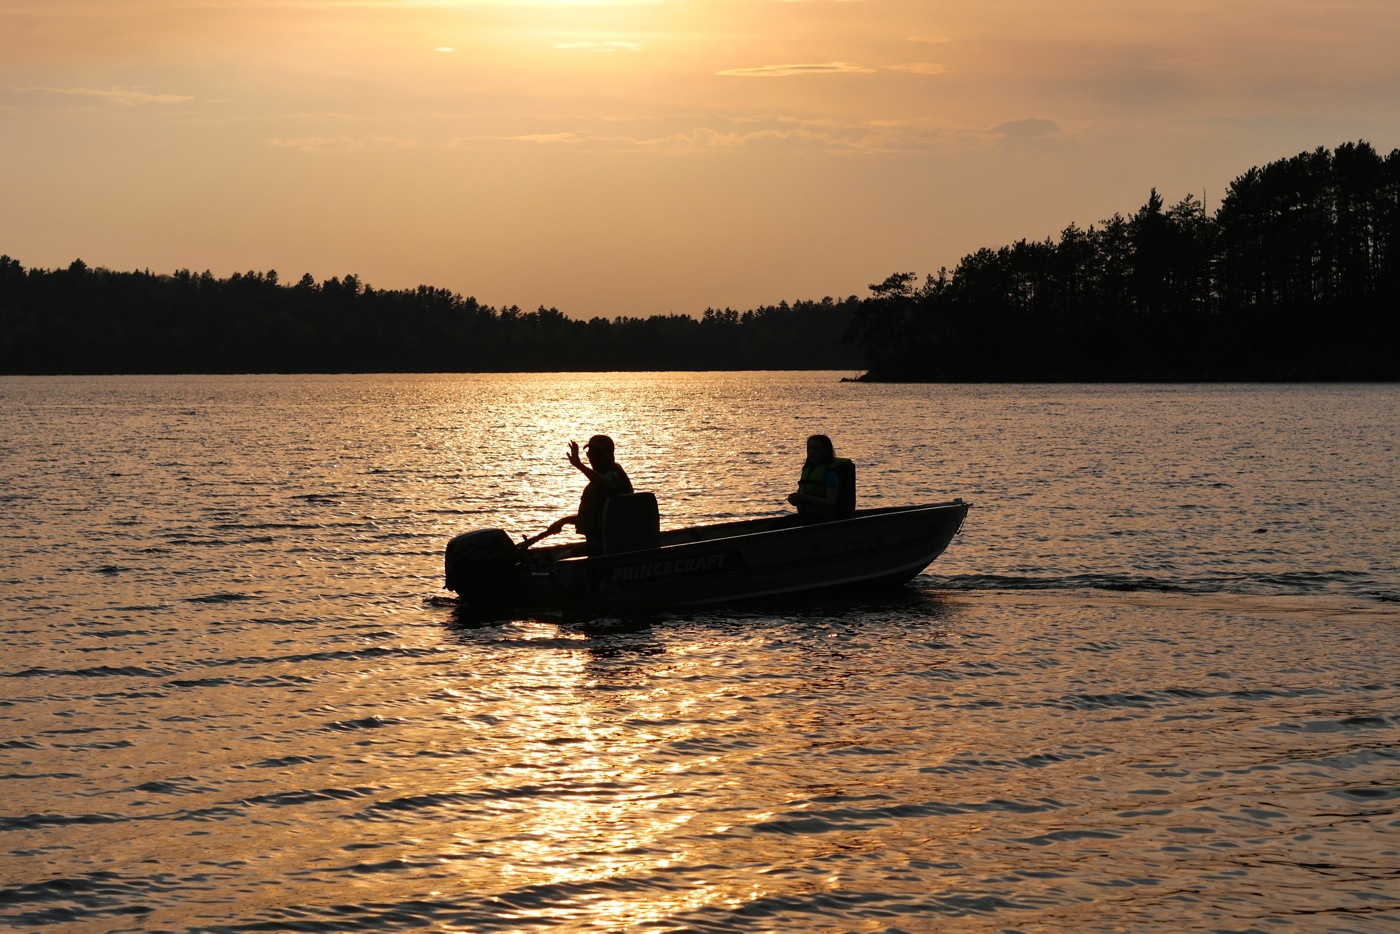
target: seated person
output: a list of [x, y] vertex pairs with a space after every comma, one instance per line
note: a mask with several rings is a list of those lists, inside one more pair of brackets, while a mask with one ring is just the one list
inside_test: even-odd
[[568, 461], [588, 478], [588, 483], [581, 496], [577, 513], [555, 521], [548, 529], [549, 534], [557, 533], [566, 525], [574, 525], [577, 531], [587, 539], [589, 553], [595, 552], [600, 537], [604, 504], [611, 496], [633, 492], [632, 484], [625, 471], [614, 459], [614, 442], [607, 435], [593, 435], [585, 446], [589, 463], [585, 465], [580, 456], [578, 443], [570, 440]]
[[[828, 436], [819, 434], [807, 438], [807, 456], [802, 469], [798, 489], [788, 497], [788, 502], [796, 508], [799, 515], [805, 519], [821, 520], [837, 518], [848, 518], [854, 509], [853, 466], [849, 460], [835, 457], [833, 444]], [[843, 484], [849, 485], [850, 489], [843, 489]]]

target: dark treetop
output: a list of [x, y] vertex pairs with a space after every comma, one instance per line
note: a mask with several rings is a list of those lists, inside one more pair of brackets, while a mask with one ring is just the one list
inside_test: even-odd
[[1156, 191], [1130, 219], [1117, 215], [1086, 230], [1070, 225], [1054, 240], [980, 250], [919, 284], [914, 273], [897, 273], [876, 286], [858, 309], [848, 336], [862, 351], [871, 379], [955, 381], [1152, 380], [1394, 380], [1400, 377], [1400, 345], [1400, 149], [1383, 158], [1362, 142], [1300, 155], [1246, 172], [1232, 183], [1213, 217], [1190, 195], [1168, 209]]

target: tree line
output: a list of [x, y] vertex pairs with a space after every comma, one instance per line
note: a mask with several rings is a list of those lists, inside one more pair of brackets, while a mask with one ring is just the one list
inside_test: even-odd
[[865, 369], [863, 379], [893, 381], [1394, 380], [1400, 377], [1400, 149], [1382, 157], [1368, 142], [1319, 149], [1250, 170], [1232, 182], [1213, 217], [1193, 194], [1168, 207], [1155, 188], [1139, 211], [1081, 229], [1072, 223], [1057, 237], [979, 250], [933, 276], [901, 272], [871, 286], [869, 297], [789, 302], [743, 311], [707, 309], [703, 314], [574, 319], [553, 308], [494, 308], [440, 288], [376, 290], [353, 275], [284, 285], [275, 271], [232, 274], [124, 272], [88, 268], [81, 260], [57, 270], [26, 269], [10, 256], [0, 257], [0, 373], [477, 372], [740, 369]]
[[1085, 230], [1072, 224], [1054, 238], [980, 250], [921, 282], [914, 273], [897, 273], [871, 287], [871, 296], [859, 305], [847, 336], [863, 353], [868, 379], [933, 381], [1184, 380], [1396, 380], [1400, 374], [1400, 149], [1384, 157], [1365, 141], [1304, 153], [1249, 170], [1231, 183], [1213, 217], [1193, 194], [1168, 207], [1156, 190], [1132, 217], [1115, 216]]
[[551, 307], [526, 312], [515, 306], [495, 308], [447, 290], [425, 286], [400, 291], [372, 289], [353, 274], [317, 282], [308, 273], [292, 286], [282, 284], [276, 271], [236, 273], [226, 279], [182, 269], [171, 275], [91, 269], [79, 260], [60, 270], [24, 269], [17, 260], [0, 256], [0, 372], [37, 374], [319, 372], [513, 372], [732, 369], [860, 369], [859, 351], [841, 342], [859, 299], [786, 302], [745, 311], [707, 309], [700, 318], [677, 314], [576, 320]]

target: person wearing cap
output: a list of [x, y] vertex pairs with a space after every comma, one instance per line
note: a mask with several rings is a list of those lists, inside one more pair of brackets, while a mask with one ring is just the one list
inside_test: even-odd
[[575, 441], [569, 441], [568, 461], [588, 478], [588, 483], [581, 496], [577, 513], [557, 520], [549, 528], [550, 533], [557, 533], [566, 525], [574, 525], [577, 531], [592, 545], [600, 532], [604, 502], [611, 496], [633, 492], [632, 484], [625, 471], [614, 459], [614, 443], [608, 435], [593, 435], [584, 447], [589, 463], [584, 463], [580, 455], [580, 445]]

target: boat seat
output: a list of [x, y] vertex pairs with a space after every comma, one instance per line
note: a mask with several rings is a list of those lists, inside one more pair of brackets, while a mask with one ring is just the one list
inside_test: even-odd
[[660, 532], [659, 513], [656, 497], [651, 491], [611, 496], [605, 501], [601, 525], [600, 550], [602, 554], [610, 554], [659, 548], [660, 544]]
[[848, 519], [854, 516], [856, 505], [856, 466], [851, 460], [845, 460], [836, 468], [840, 471], [841, 481], [838, 491], [838, 497], [834, 515], [835, 519]]

